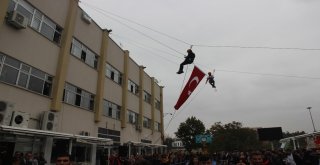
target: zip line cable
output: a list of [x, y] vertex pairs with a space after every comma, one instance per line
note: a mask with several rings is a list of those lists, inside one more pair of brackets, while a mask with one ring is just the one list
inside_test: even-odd
[[[181, 94], [183, 89], [184, 83], [186, 76], [186, 75], [188, 68], [188, 64], [186, 67], [186, 71], [184, 75], [183, 81], [180, 89], [180, 94]], [[176, 110], [175, 110], [166, 128], [164, 131], [166, 131], [168, 128], [176, 113]]]
[[[216, 69], [216, 71], [225, 72], [237, 73], [246, 74], [258, 75], [265, 76], [271, 76], [284, 77], [293, 78], [312, 79], [320, 79], [319, 77], [298, 76], [291, 75], [277, 74], [262, 73], [248, 72], [241, 71], [225, 70]], [[108, 16], [103, 12], [101, 12], [104, 11], [103, 9], [99, 9], [103, 11], [99, 11], [96, 10], [98, 9], [92, 9], [110, 18], [121, 24], [122, 24], [128, 28], [133, 30], [158, 43], [180, 54], [184, 55], [184, 54], [179, 52], [176, 50], [157, 40], [143, 33], [136, 29], [132, 28], [128, 25], [121, 22], [109, 16]], [[300, 50], [304, 50], [302, 51], [311, 50], [320, 50], [320, 49], [313, 49], [295, 48], [288, 48], [264, 47], [252, 47], [234, 46], [219, 46], [201, 45], [191, 45], [190, 46], [213, 47], [217, 47], [236, 48], [256, 48], [263, 49], [261, 48], [268, 49], [283, 49]], [[204, 65], [199, 64], [202, 66], [204, 66]], [[208, 67], [205, 66], [207, 69]]]
[[[306, 79], [311, 79], [316, 80], [320, 79], [320, 77], [301, 76], [291, 75], [280, 74], [266, 73], [251, 72], [241, 71], [229, 70], [219, 69], [215, 68], [215, 71], [231, 73], [245, 74], [252, 75], [266, 76], [279, 77], [291, 78]], [[132, 45], [145, 50], [149, 51], [153, 53], [152, 55], [157, 56], [157, 55], [154, 54], [158, 54], [158, 58], [159, 57], [162, 58], [167, 61], [173, 64], [178, 65], [180, 64], [176, 62], [162, 56], [157, 52], [156, 53], [142, 46], [149, 47], [145, 45], [141, 46], [143, 44], [139, 43], [141, 45], [135, 44], [132, 40]], [[200, 63], [196, 63], [196, 65], [200, 66], [206, 69], [207, 70], [212, 70], [212, 68], [210, 68]], [[179, 56], [174, 56], [177, 57]], [[165, 53], [167, 53], [166, 51]]]
[[193, 101], [202, 90], [203, 89], [204, 89], [205, 85], [205, 83], [202, 87], [201, 89], [200, 87], [200, 90], [193, 96], [195, 97], [192, 97], [188, 103], [177, 113], [176, 117], [180, 115], [178, 114], [181, 114], [183, 110], [185, 110], [188, 105]]
[[102, 10], [107, 13], [109, 13], [109, 14], [122, 19], [135, 24], [139, 26], [143, 27], [152, 31], [160, 34], [167, 37], [172, 39], [178, 41], [187, 45], [193, 45], [189, 43], [174, 37], [159, 31], [151, 28], [147, 26], [141, 24], [137, 22], [123, 17], [113, 13], [100, 8], [94, 6], [84, 2], [81, 3], [85, 4], [87, 4], [85, 5], [92, 7], [90, 8], [95, 8], [101, 10]]
[[[177, 54], [172, 54], [168, 52], [157, 48], [153, 48], [149, 46], [143, 44], [136, 41], [133, 41], [133, 40], [118, 34], [111, 33], [110, 35], [113, 36], [125, 39], [130, 42], [132, 43], [130, 44], [136, 43], [135, 45], [141, 45], [137, 47], [139, 47], [143, 49], [148, 50], [146, 48], [148, 48], [154, 49], [155, 50], [160, 51], [169, 55], [172, 55], [170, 56], [176, 57], [181, 59], [183, 57], [179, 56], [175, 55]], [[147, 47], [145, 48], [143, 48], [143, 46], [145, 47]]]
[[95, 10], [97, 12], [98, 12], [111, 19], [114, 21], [115, 21], [134, 31], [135, 31], [144, 36], [148, 38], [169, 49], [176, 52], [177, 53], [182, 55], [186, 55], [169, 46], [165, 44], [158, 40], [154, 39], [154, 38], [149, 36], [138, 30], [132, 27], [131, 27], [128, 25], [112, 17], [111, 17], [104, 13], [104, 11], [99, 11], [96, 9], [92, 9]]
[[[84, 2], [80, 2], [82, 3], [85, 5], [86, 5], [92, 9], [97, 11], [98, 10], [103, 11], [105, 15], [105, 13], [109, 13], [109, 14], [127, 21], [135, 24], [142, 27], [150, 30], [157, 33], [167, 37], [174, 40], [178, 41], [184, 44], [186, 44], [190, 46], [201, 47], [223, 48], [231, 48], [250, 49], [261, 49], [280, 50], [290, 50], [309, 51], [320, 51], [320, 48], [308, 48], [290, 47], [278, 47], [260, 46], [249, 46], [231, 45], [215, 45], [197, 44], [193, 44], [182, 40], [159, 31], [144, 25], [135, 21], [123, 17], [113, 13], [97, 7]], [[109, 18], [111, 17], [109, 16], [108, 16]]]
[[[113, 16], [117, 17], [135, 24], [145, 28], [162, 35], [190, 46], [199, 47], [223, 48], [230, 48], [251, 49], [260, 49], [281, 50], [289, 50], [310, 51], [319, 51], [320, 49], [318, 48], [310, 48], [288, 47], [280, 47], [258, 46], [251, 46], [229, 45], [212, 45], [196, 44], [192, 44], [187, 42], [171, 36], [162, 32], [155, 30], [149, 27], [143, 25], [137, 22], [131, 20], [112, 13], [99, 8], [93, 6], [87, 3], [85, 3], [81, 1], [81, 3], [85, 4], [92, 9], [98, 12], [119, 23], [134, 31], [135, 31], [142, 35], [175, 52], [179, 54], [184, 55], [184, 54], [169, 46], [160, 41], [153, 38], [134, 28], [133, 28], [126, 24], [106, 14], [107, 13], [108, 13]], [[317, 77], [299, 76], [290, 75], [278, 74], [261, 73], [249, 72], [239, 71], [225, 70], [215, 69], [216, 71], [225, 72], [248, 74], [266, 76], [270, 76], [285, 77], [292, 78], [313, 79], [320, 79], [320, 78]], [[180, 115], [186, 108], [197, 96], [204, 87], [204, 85], [189, 102], [176, 114], [176, 110], [173, 114], [165, 130], [167, 130], [169, 127], [173, 119]], [[185, 74], [183, 82], [184, 84], [186, 74]], [[169, 60], [161, 56], [163, 58], [169, 61]]]
[[245, 46], [229, 45], [220, 45], [222, 46], [214, 45], [194, 45], [192, 46], [201, 47], [206, 47], [223, 48], [233, 48], [250, 49], [263, 49], [280, 50], [292, 50], [309, 51], [319, 51], [320, 49], [318, 48], [302, 48], [286, 47], [276, 47], [260, 46]]
[[[205, 85], [205, 83], [200, 90], [193, 96], [195, 97], [192, 97], [188, 103], [184, 106], [183, 107], [177, 114], [175, 117], [173, 114], [165, 130], [163, 131], [166, 131], [169, 127], [171, 123], [172, 120], [177, 117], [182, 113], [182, 111], [186, 109], [187, 106], [188, 108], [188, 106], [197, 96], [202, 90], [203, 88], [204, 90]], [[176, 109], [174, 113], [175, 115], [176, 111]]]

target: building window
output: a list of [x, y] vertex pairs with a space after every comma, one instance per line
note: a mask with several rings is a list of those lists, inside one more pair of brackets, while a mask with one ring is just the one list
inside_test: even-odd
[[103, 138], [109, 138], [113, 140], [113, 145], [120, 145], [120, 141], [121, 133], [120, 131], [114, 130], [98, 127], [98, 137]]
[[120, 115], [121, 107], [118, 105], [113, 103], [106, 100], [104, 100], [103, 111], [104, 115], [114, 119], [120, 120]]
[[10, 57], [0, 53], [0, 81], [1, 81], [14, 85], [24, 88], [43, 95], [49, 96], [51, 95], [52, 83], [53, 77], [44, 72], [28, 65]]
[[127, 112], [128, 116], [128, 122], [132, 124], [138, 124], [138, 114], [132, 111], [128, 110]]
[[74, 38], [73, 37], [71, 48], [71, 54], [80, 59], [87, 64], [92, 67], [96, 69], [97, 69], [98, 56], [90, 50], [84, 45]]
[[28, 20], [28, 25], [35, 30], [50, 40], [58, 44], [60, 43], [62, 31], [63, 29], [55, 23], [52, 21], [38, 10], [34, 8], [24, 0], [11, 0], [8, 8], [8, 12], [15, 10], [23, 14]]
[[161, 131], [161, 126], [159, 122], [154, 122], [154, 129], [157, 131]]
[[77, 87], [67, 83], [66, 82], [64, 92], [64, 96], [63, 101], [70, 104], [92, 111], [94, 106], [94, 95]]
[[151, 126], [151, 119], [150, 119], [146, 117], [144, 117], [143, 120], [143, 125], [145, 128], [149, 128], [150, 130]]
[[159, 110], [160, 110], [160, 107], [161, 105], [159, 100], [155, 99], [155, 108]]
[[132, 93], [136, 95], [138, 95], [139, 91], [138, 93], [138, 85], [133, 82], [134, 81], [129, 80], [128, 83], [128, 90]]
[[151, 96], [148, 92], [144, 91], [143, 96], [144, 94], [144, 101], [150, 104], [151, 102]]
[[116, 69], [109, 64], [106, 64], [106, 76], [115, 82], [121, 85], [122, 83], [122, 76], [121, 72]]
[[73, 158], [74, 161], [77, 162], [91, 162], [91, 156], [92, 146], [91, 144], [79, 143], [73, 143], [72, 146], [72, 154], [71, 154]]

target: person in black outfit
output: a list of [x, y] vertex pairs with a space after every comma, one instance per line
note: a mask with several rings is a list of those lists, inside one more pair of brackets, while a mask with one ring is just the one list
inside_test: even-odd
[[212, 72], [208, 72], [208, 76], [206, 81], [206, 85], [209, 80], [210, 85], [212, 85], [212, 88], [216, 88], [213, 74], [210, 73]]
[[183, 73], [183, 66], [188, 64], [192, 64], [194, 60], [195, 56], [195, 54], [191, 51], [193, 50], [189, 49], [187, 51], [188, 55], [184, 57], [186, 58], [185, 59], [180, 65], [179, 71], [176, 73], [179, 74]]

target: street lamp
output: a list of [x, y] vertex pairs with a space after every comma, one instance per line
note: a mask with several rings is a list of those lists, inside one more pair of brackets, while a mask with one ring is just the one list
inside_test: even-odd
[[313, 107], [307, 107], [308, 111], [309, 109], [310, 116], [312, 123], [314, 131], [315, 133], [316, 131], [314, 123], [311, 112], [311, 108]]

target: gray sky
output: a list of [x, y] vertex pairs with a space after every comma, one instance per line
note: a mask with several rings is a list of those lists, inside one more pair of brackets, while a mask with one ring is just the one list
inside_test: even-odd
[[[174, 106], [180, 94], [181, 89], [187, 81], [191, 73], [193, 65], [184, 68], [185, 74], [177, 75], [178, 67], [183, 60], [183, 55], [191, 45], [206, 45], [202, 46], [194, 46], [193, 50], [196, 55], [195, 64], [206, 73], [215, 69], [215, 77], [217, 90], [212, 89], [210, 85], [205, 83], [205, 77], [187, 101], [175, 114], [167, 129], [168, 124], [172, 116], [168, 115], [164, 117], [166, 134], [173, 135], [180, 123], [185, 121], [188, 117], [193, 116], [203, 121], [207, 129], [215, 122], [220, 121], [224, 124], [234, 121], [242, 122], [245, 127], [282, 127], [283, 131], [299, 131], [312, 132], [313, 129], [309, 113], [306, 107], [310, 106], [316, 129], [320, 131], [320, 44], [320, 1], [316, 0], [186, 0], [133, 0], [81, 0], [80, 6], [103, 28], [112, 29], [111, 38], [124, 49], [130, 51], [130, 55], [138, 64], [148, 67], [144, 70], [151, 76], [155, 77], [164, 88], [164, 112], [174, 113]], [[313, 48], [317, 50], [243, 48], [221, 47], [207, 47], [210, 46], [234, 46], [257, 47], [292, 48]], [[169, 36], [162, 35], [154, 31], [160, 32]]]

